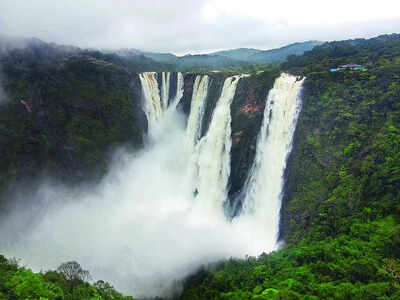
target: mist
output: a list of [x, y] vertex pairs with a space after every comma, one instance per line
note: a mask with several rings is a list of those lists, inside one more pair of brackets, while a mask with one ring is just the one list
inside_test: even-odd
[[185, 137], [185, 122], [182, 115], [174, 110], [168, 112], [143, 150], [134, 153], [124, 148], [115, 150], [113, 164], [109, 173], [99, 185], [93, 188], [84, 186], [74, 189], [47, 181], [42, 182], [35, 195], [24, 193], [23, 200], [25, 206], [16, 205], [0, 223], [1, 247], [8, 256], [21, 258], [23, 263], [37, 271], [55, 268], [63, 262], [75, 260], [91, 272], [94, 280], [101, 279], [108, 281], [118, 289], [136, 297], [166, 296], [180, 291], [176, 282], [198, 269], [201, 265], [211, 263], [223, 258], [257, 255], [274, 250], [276, 237], [269, 229], [263, 216], [244, 216], [233, 222], [228, 222], [222, 214], [211, 215], [196, 203], [186, 172], [190, 155], [181, 144]]

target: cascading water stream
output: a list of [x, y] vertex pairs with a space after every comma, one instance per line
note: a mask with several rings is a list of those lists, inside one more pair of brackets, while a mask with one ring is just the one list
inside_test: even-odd
[[139, 74], [139, 76], [141, 83], [145, 101], [144, 102], [144, 110], [147, 117], [148, 122], [149, 126], [149, 132], [151, 132], [154, 127], [161, 119], [163, 112], [163, 110], [160, 99], [160, 93], [156, 76], [158, 75], [154, 72], [147, 72]]
[[162, 91], [161, 95], [163, 110], [165, 111], [168, 107], [169, 94], [170, 84], [170, 77], [171, 73], [169, 72], [162, 72]]
[[165, 118], [165, 114], [170, 115], [175, 111], [176, 107], [183, 95], [184, 82], [182, 73], [178, 72], [177, 75], [177, 91], [174, 98], [171, 102], [169, 96], [171, 72], [161, 72], [161, 89], [159, 87], [157, 78], [158, 74], [154, 72], [146, 72], [139, 74], [140, 81], [141, 81], [144, 104], [143, 107], [148, 121], [149, 127], [148, 131], [149, 135], [153, 139], [162, 135], [160, 124], [170, 119], [171, 118]]
[[207, 212], [211, 215], [219, 216], [224, 213], [222, 203], [226, 200], [227, 194], [227, 185], [230, 173], [231, 126], [231, 120], [230, 107], [234, 97], [237, 85], [241, 76], [233, 76], [225, 80], [221, 95], [217, 102], [207, 134], [200, 140], [196, 146], [194, 155], [197, 157], [198, 177], [196, 181], [196, 187], [197, 195], [196, 200], [199, 207]]
[[170, 104], [171, 110], [174, 110], [183, 96], [184, 92], [184, 81], [183, 74], [180, 72], [178, 72], [177, 75], [177, 92], [175, 97]]
[[301, 107], [301, 102], [300, 93], [304, 79], [284, 73], [282, 73], [280, 77], [276, 79], [273, 87], [269, 92], [266, 105], [262, 127], [258, 137], [256, 154], [254, 163], [249, 173], [248, 179], [244, 189], [245, 193], [242, 216], [253, 217], [262, 219], [265, 225], [269, 230], [270, 234], [268, 243], [271, 245], [275, 243], [277, 238], [279, 222], [279, 213], [281, 205], [281, 199], [284, 181], [284, 173], [286, 166], [286, 161], [292, 147], [292, 141], [298, 117]]
[[209, 78], [207, 75], [197, 75], [194, 82], [190, 113], [188, 120], [187, 127], [187, 143], [188, 151], [192, 152], [194, 147], [197, 143], [200, 137], [201, 131], [201, 127], [204, 112], [205, 104], [206, 97], [208, 92]]

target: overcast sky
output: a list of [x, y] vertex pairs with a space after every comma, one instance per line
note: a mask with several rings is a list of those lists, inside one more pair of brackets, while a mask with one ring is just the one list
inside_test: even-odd
[[14, 36], [35, 37], [48, 41], [85, 47], [114, 48], [135, 48], [152, 51], [171, 52], [178, 54], [207, 52], [214, 50], [244, 47], [252, 47], [266, 49], [282, 46], [289, 43], [308, 40], [336, 40], [360, 37], [370, 37], [385, 33], [400, 32], [400, 0], [381, 0], [377, 1], [365, 0], [336, 0], [332, 1], [312, 0], [139, 0], [0, 0], [0, 34]]

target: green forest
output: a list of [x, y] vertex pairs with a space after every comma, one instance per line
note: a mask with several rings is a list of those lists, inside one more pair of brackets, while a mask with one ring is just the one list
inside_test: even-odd
[[[281, 250], [243, 259], [231, 258], [204, 266], [184, 280], [182, 293], [175, 299], [224, 299], [228, 300], [263, 299], [352, 299], [369, 300], [400, 299], [400, 35], [392, 34], [366, 40], [362, 39], [324, 43], [299, 56], [291, 55], [283, 64], [247, 66], [224, 69], [227, 73], [244, 72], [255, 73], [264, 70], [275, 74], [277, 70], [306, 77], [302, 97], [302, 107], [295, 134], [292, 153], [288, 159], [281, 215], [280, 234]], [[149, 60], [122, 60], [115, 56], [95, 52], [67, 59], [62, 55], [58, 57], [27, 60], [17, 51], [2, 59], [2, 71], [9, 76], [4, 86], [11, 103], [0, 107], [0, 195], [10, 193], [18, 181], [26, 180], [26, 173], [35, 179], [35, 169], [48, 170], [61, 179], [70, 180], [72, 176], [78, 181], [87, 175], [96, 181], [107, 172], [108, 154], [112, 146], [128, 143], [134, 148], [143, 146], [141, 116], [134, 117], [137, 98], [129, 89], [137, 72], [172, 67]], [[104, 281], [93, 283], [88, 272], [75, 262], [67, 262], [55, 270], [36, 273], [21, 265], [13, 258], [0, 256], [0, 299], [45, 299], [49, 300], [102, 299], [133, 299], [125, 297]], [[331, 73], [330, 69], [347, 63], [356, 63], [366, 67], [366, 71], [345, 70]], [[21, 98], [36, 104], [34, 113], [20, 103]], [[31, 90], [40, 91], [30, 95]]]

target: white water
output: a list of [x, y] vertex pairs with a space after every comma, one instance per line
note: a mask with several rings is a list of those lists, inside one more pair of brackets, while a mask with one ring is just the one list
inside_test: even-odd
[[160, 93], [156, 76], [158, 75], [154, 72], [148, 72], [146, 73], [139, 74], [139, 76], [141, 83], [145, 101], [143, 107], [148, 121], [149, 129], [150, 133], [156, 125], [161, 119], [163, 114], [163, 110], [162, 105], [160, 99]]
[[[135, 296], [147, 296], [166, 295], [173, 286], [175, 279], [182, 279], [201, 265], [223, 258], [256, 255], [276, 249], [277, 221], [269, 222], [278, 218], [279, 209], [271, 209], [270, 203], [279, 201], [283, 170], [268, 166], [279, 161], [282, 169], [289, 149], [296, 118], [293, 109], [299, 109], [299, 100], [295, 92], [301, 84], [288, 75], [282, 75], [277, 81], [268, 98], [269, 106], [273, 111], [272, 119], [265, 119], [262, 132], [278, 130], [273, 139], [270, 134], [266, 140], [260, 135], [257, 150], [257, 159], [248, 182], [248, 189], [252, 196], [246, 199], [246, 212], [229, 223], [222, 212], [222, 203], [226, 197], [226, 186], [230, 171], [230, 107], [239, 78], [228, 78], [224, 85], [222, 94], [217, 103], [208, 132], [195, 146], [193, 153], [188, 153], [185, 143], [189, 136], [183, 116], [172, 105], [166, 110], [162, 109], [158, 85], [154, 73], [146, 73], [140, 75], [145, 99], [144, 106], [151, 125], [152, 139], [141, 152], [118, 151], [110, 173], [98, 187], [72, 190], [65, 187], [44, 183], [36, 197], [42, 201], [40, 209], [26, 210], [27, 199], [23, 201], [25, 210], [18, 209], [5, 220], [0, 220], [0, 248], [5, 255], [21, 257], [28, 266], [37, 270], [55, 268], [62, 262], [76, 259], [85, 268], [90, 270], [94, 278], [107, 280], [117, 288]], [[188, 184], [187, 169], [194, 162], [198, 170], [192, 185]], [[274, 192], [262, 188], [272, 179]], [[267, 156], [266, 149], [273, 151], [275, 155]], [[198, 132], [200, 122], [194, 122], [198, 125], [192, 132]], [[192, 193], [197, 188], [197, 196]], [[183, 90], [183, 75], [181, 79]]]
[[169, 103], [170, 78], [172, 73], [168, 72], [161, 72], [161, 93], [157, 79], [158, 74], [154, 72], [145, 72], [138, 75], [141, 81], [144, 104], [143, 106], [148, 122], [149, 137], [154, 139], [154, 134], [158, 136], [162, 133], [156, 130], [160, 128], [159, 123], [165, 120], [164, 114], [170, 111], [174, 111], [183, 95], [184, 83], [182, 72], [177, 73], [177, 92], [175, 97], [171, 102], [170, 109], [168, 105]]
[[177, 75], [177, 91], [176, 95], [174, 99], [171, 103], [172, 109], [175, 109], [179, 102], [183, 96], [184, 90], [184, 78], [182, 74], [183, 73], [178, 72]]
[[255, 160], [245, 187], [244, 215], [259, 218], [269, 230], [269, 244], [273, 244], [277, 239], [279, 224], [279, 215], [281, 204], [282, 189], [284, 182], [284, 171], [286, 167], [286, 161], [291, 149], [293, 136], [301, 106], [300, 93], [304, 79], [299, 80], [297, 77], [283, 73], [275, 82], [274, 86], [269, 92], [264, 113], [263, 123], [258, 138]]
[[161, 95], [163, 110], [166, 110], [168, 106], [169, 95], [170, 83], [170, 77], [171, 73], [169, 72], [162, 72], [162, 91]]
[[209, 77], [206, 75], [197, 75], [194, 82], [190, 113], [188, 120], [187, 129], [187, 135], [188, 151], [192, 152], [200, 137], [201, 133], [203, 116], [205, 108], [205, 101], [208, 93]]
[[201, 139], [196, 147], [194, 155], [197, 157], [198, 177], [195, 181], [197, 193], [196, 204], [210, 216], [216, 216], [220, 218], [223, 216], [223, 203], [226, 199], [227, 195], [227, 185], [230, 173], [231, 126], [231, 119], [230, 108], [240, 76], [229, 77], [225, 80], [220, 98], [217, 102], [207, 134]]

